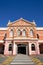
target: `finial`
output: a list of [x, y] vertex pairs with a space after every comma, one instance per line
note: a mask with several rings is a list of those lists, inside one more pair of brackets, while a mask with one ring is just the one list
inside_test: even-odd
[[10, 20], [9, 19], [7, 26], [8, 25], [12, 22]]
[[19, 18], [22, 19], [24, 18]]
[[10, 20], [7, 22], [10, 23]]
[[9, 24], [12, 22], [9, 20], [8, 23]]
[[35, 21], [33, 19], [33, 24], [37, 25], [36, 24]]

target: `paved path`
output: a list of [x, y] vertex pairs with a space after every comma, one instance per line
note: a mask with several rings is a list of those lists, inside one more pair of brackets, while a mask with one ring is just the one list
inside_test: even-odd
[[26, 55], [18, 54], [10, 64], [11, 65], [36, 65], [34, 62], [33, 63], [30, 57]]

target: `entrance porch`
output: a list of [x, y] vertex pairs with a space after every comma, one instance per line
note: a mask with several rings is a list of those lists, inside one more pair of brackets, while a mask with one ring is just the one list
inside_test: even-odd
[[[28, 45], [28, 42], [15, 42], [14, 46], [15, 46], [15, 49], [13, 48], [13, 52], [14, 54], [25, 54], [25, 55], [29, 55], [29, 45]], [[14, 50], [15, 50], [15, 51]]]
[[28, 49], [28, 44], [17, 44], [17, 53], [20, 54], [24, 54], [28, 55], [29, 50]]
[[34, 55], [38, 54], [36, 55], [40, 54], [39, 51], [39, 45], [37, 40], [33, 40], [25, 39], [17, 39], [12, 42], [10, 39], [8, 42], [7, 40], [5, 44], [4, 55], [14, 55], [21, 54], [30, 55]]

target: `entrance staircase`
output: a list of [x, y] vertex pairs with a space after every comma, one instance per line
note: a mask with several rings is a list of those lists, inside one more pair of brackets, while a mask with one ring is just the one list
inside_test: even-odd
[[10, 64], [11, 65], [37, 65], [33, 62], [32, 62], [31, 58], [29, 56], [21, 54], [18, 54]]

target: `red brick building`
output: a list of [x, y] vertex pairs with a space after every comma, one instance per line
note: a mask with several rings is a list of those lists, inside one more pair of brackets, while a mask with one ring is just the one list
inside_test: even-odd
[[21, 18], [13, 22], [11, 22], [9, 21], [7, 25], [8, 26], [4, 28], [0, 28], [0, 54], [9, 55], [15, 55], [21, 53], [22, 54], [33, 55], [34, 53], [34, 55], [38, 54], [36, 55], [41, 54], [43, 54], [43, 27], [36, 27], [36, 26], [35, 22], [30, 22], [22, 18]]

